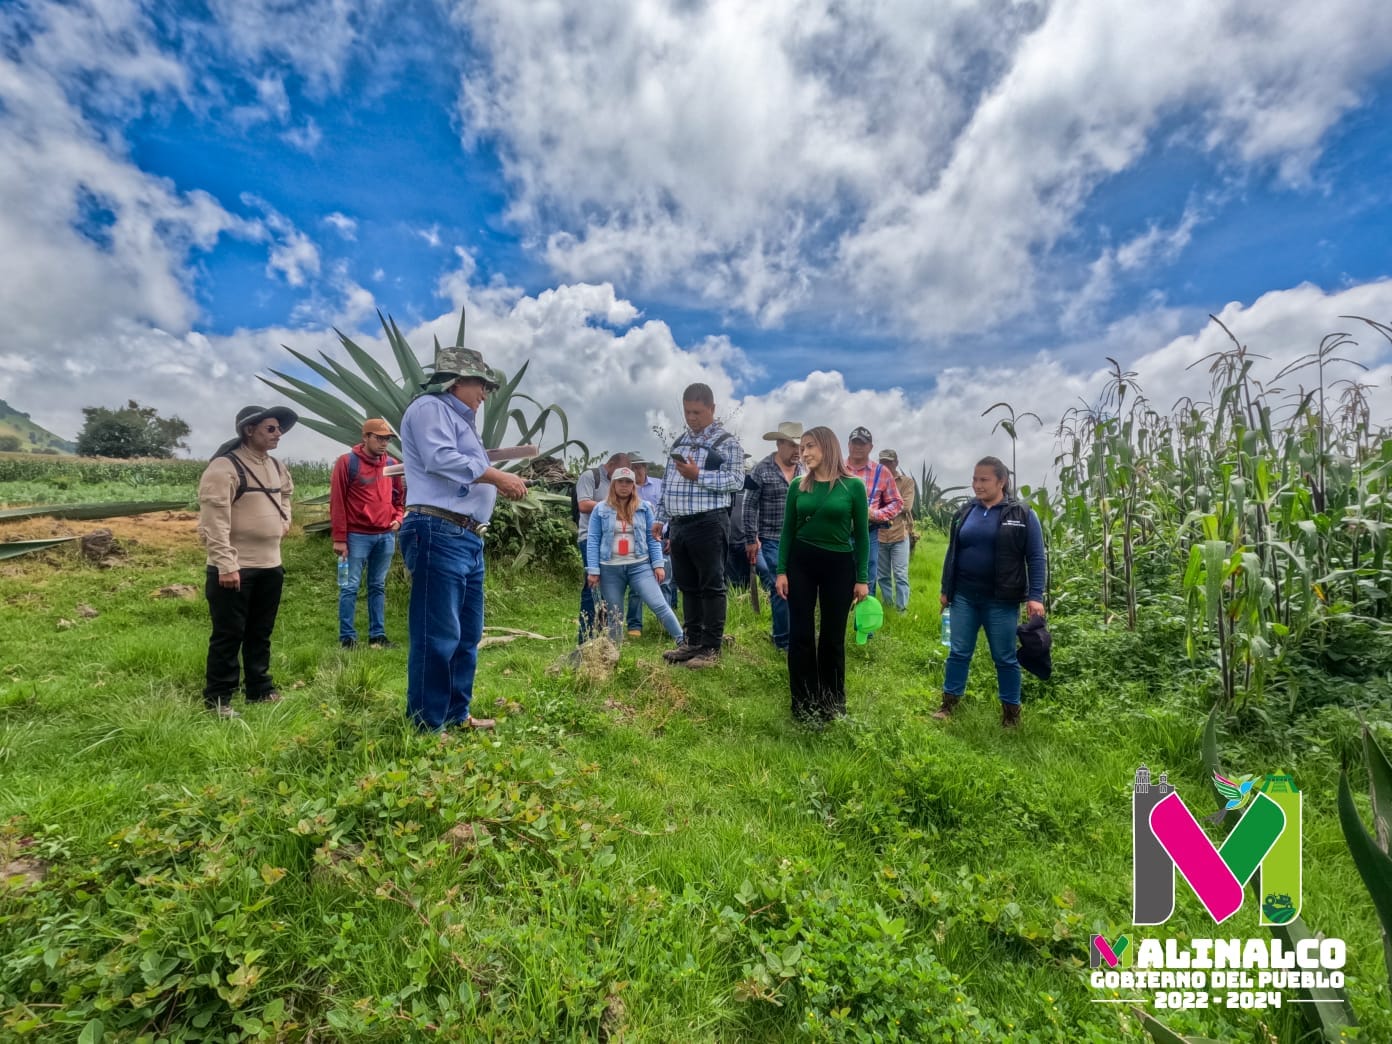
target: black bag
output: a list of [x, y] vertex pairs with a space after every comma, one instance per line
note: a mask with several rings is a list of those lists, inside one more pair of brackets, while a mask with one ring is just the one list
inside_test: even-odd
[[1017, 637], [1019, 644], [1017, 651], [1017, 659], [1021, 667], [1042, 680], [1049, 680], [1052, 673], [1051, 653], [1052, 637], [1042, 617], [1031, 616], [1027, 622], [1017, 627]]

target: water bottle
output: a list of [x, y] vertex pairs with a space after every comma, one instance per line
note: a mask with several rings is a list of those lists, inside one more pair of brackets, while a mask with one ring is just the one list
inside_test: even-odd
[[950, 608], [943, 608], [941, 615], [941, 644], [946, 647], [950, 647], [951, 643], [951, 629]]
[[337, 584], [340, 589], [345, 589], [351, 586], [350, 571], [350, 567], [347, 558], [339, 558], [337, 566]]

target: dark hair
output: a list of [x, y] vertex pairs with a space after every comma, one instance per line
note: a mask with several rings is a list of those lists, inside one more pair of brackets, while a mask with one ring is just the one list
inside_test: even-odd
[[605, 462], [607, 466], [613, 466], [616, 468], [622, 466], [628, 466], [630, 462], [629, 458], [629, 454], [622, 452], [615, 452]]
[[1010, 471], [1000, 458], [993, 456], [987, 456], [982, 458], [976, 463], [975, 468], [984, 466], [992, 468], [997, 478], [1003, 482], [1003, 493], [1008, 495], [1011, 491], [1010, 484]]
[[683, 402], [694, 402], [709, 406], [714, 406], [714, 398], [712, 389], [707, 384], [698, 382], [689, 385], [684, 391], [682, 396]]

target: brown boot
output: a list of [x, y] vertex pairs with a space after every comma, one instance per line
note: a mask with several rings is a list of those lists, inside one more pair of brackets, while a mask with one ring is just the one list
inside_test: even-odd
[[939, 710], [931, 716], [937, 720], [946, 720], [950, 718], [963, 697], [944, 692], [942, 695], [942, 702]]
[[1008, 729], [1014, 729], [1019, 727], [1021, 718], [1021, 704], [1010, 704], [1002, 703], [1002, 727]]

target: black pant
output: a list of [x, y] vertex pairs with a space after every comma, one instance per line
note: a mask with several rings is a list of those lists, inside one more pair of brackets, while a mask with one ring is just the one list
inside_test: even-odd
[[245, 670], [245, 690], [249, 700], [262, 699], [276, 688], [270, 674], [271, 635], [274, 627], [282, 594], [284, 568], [240, 569], [240, 590], [219, 586], [217, 568], [208, 566], [205, 587], [212, 623], [206, 670], [205, 701], [210, 706], [229, 701], [239, 686], [239, 655]]
[[723, 637], [726, 613], [725, 560], [727, 552], [726, 514], [722, 508], [693, 515], [674, 517], [670, 527], [671, 546], [670, 554], [676, 585], [682, 596], [686, 642], [690, 645], [719, 651]]
[[[796, 540], [791, 551], [788, 572], [789, 647], [788, 662], [793, 716], [800, 719], [828, 718], [845, 713], [845, 640], [848, 615], [854, 598], [855, 563], [852, 551], [830, 551]], [[821, 634], [816, 633], [815, 612], [820, 602]]]

